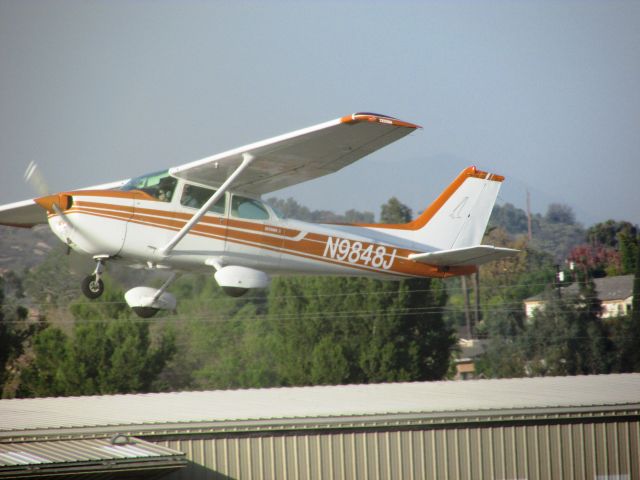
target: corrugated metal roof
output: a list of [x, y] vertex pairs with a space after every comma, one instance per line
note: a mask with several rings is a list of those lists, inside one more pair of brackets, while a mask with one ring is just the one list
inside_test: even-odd
[[62, 440], [4, 443], [0, 443], [0, 478], [13, 477], [31, 477], [51, 475], [83, 475], [101, 473], [115, 473], [119, 471], [151, 472], [173, 470], [186, 465], [185, 454], [168, 448], [139, 439], [131, 438], [125, 443], [114, 443], [107, 439]]
[[176, 457], [183, 458], [184, 454], [156, 444], [139, 439], [132, 439], [126, 444], [113, 444], [107, 439], [84, 439], [82, 440], [63, 440], [32, 442], [0, 443], [0, 466], [35, 465], [41, 465], [49, 463], [101, 461], [123, 459], [155, 459], [163, 457]]
[[18, 432], [26, 432], [30, 430], [65, 429], [127, 425], [136, 426], [230, 421], [338, 417], [420, 413], [441, 414], [456, 412], [475, 412], [517, 409], [542, 409], [634, 405], [640, 405], [640, 374], [616, 374], [611, 375], [460, 381], [332, 386], [260, 389], [58, 398], [0, 400], [0, 437], [14, 436]]

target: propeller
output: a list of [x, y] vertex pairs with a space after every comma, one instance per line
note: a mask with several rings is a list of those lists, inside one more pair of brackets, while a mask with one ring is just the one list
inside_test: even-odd
[[28, 166], [25, 172], [24, 177], [25, 180], [33, 189], [36, 192], [41, 196], [46, 196], [49, 194], [49, 190], [43, 176], [35, 162], [31, 161]]
[[[31, 161], [26, 170], [24, 176], [25, 181], [39, 197], [33, 200], [47, 211], [54, 211], [70, 230], [74, 227], [68, 216], [61, 207], [61, 205], [68, 209], [70, 196], [63, 194], [52, 194], [47, 182], [44, 176], [36, 163]], [[71, 239], [66, 239], [69, 270], [77, 274], [83, 274], [87, 269], [87, 256], [73, 249], [71, 245]]]
[[61, 207], [62, 200], [69, 197], [61, 194], [51, 194], [43, 175], [35, 162], [31, 161], [28, 166], [25, 172], [24, 177], [25, 180], [40, 197], [34, 201], [47, 210], [52, 210], [70, 227], [74, 227]]

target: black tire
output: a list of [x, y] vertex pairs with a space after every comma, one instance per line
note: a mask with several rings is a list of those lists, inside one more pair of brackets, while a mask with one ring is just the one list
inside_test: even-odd
[[137, 315], [142, 318], [150, 318], [156, 315], [159, 310], [159, 309], [151, 307], [132, 307], [132, 309], [136, 315]]
[[96, 278], [94, 274], [85, 277], [81, 284], [81, 288], [84, 295], [88, 298], [93, 300], [99, 298], [103, 294], [104, 290], [104, 282], [99, 278], [96, 282]]

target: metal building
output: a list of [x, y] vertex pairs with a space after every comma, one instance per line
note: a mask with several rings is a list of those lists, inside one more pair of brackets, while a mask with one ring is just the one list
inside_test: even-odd
[[[594, 376], [335, 386], [38, 399], [0, 400], [0, 478], [35, 477], [67, 471], [66, 477], [119, 478], [123, 475], [164, 475], [169, 479], [285, 478], [300, 479], [442, 479], [640, 479], [640, 374]], [[71, 440], [77, 443], [95, 469], [73, 471]], [[94, 458], [91, 441], [114, 444], [99, 452], [111, 454], [110, 460]], [[50, 456], [32, 453], [39, 448]], [[137, 470], [146, 457], [149, 463]], [[116, 446], [129, 449], [118, 452]]]

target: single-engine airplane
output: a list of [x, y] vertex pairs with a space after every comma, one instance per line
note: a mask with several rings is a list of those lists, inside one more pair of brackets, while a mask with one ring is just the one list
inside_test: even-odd
[[473, 273], [483, 263], [513, 255], [516, 250], [480, 244], [503, 177], [467, 167], [417, 219], [405, 224], [312, 224], [287, 218], [261, 200], [261, 195], [334, 172], [403, 137], [421, 127], [386, 115], [367, 113], [355, 113], [338, 119], [265, 140], [166, 170], [92, 188], [50, 194], [29, 200], [0, 206], [0, 224], [27, 228], [48, 222], [54, 233], [72, 249], [93, 256], [96, 269], [82, 281], [82, 291], [90, 299], [98, 298], [104, 291], [103, 273], [107, 262], [121, 262], [153, 269], [166, 269], [173, 272], [160, 288], [136, 287], [125, 293], [125, 300], [138, 315], [147, 318], [162, 310], [175, 310], [177, 299], [167, 291], [178, 271], [211, 271], [219, 285], [230, 295], [238, 297], [250, 289], [267, 287], [272, 275], [291, 274], [367, 276], [384, 279], [400, 279], [410, 277], [446, 277]]

